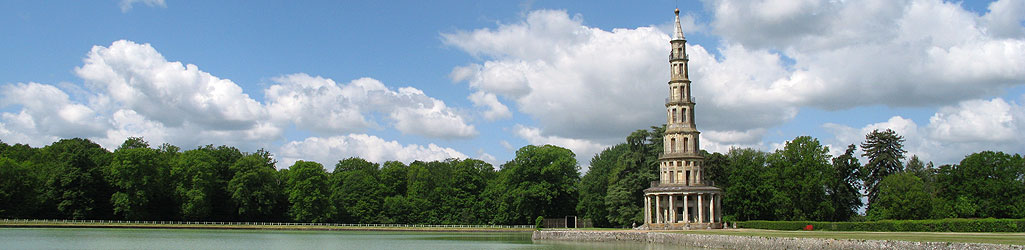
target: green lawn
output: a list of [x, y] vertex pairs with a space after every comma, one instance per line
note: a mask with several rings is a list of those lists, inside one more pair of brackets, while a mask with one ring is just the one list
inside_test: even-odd
[[869, 232], [847, 231], [784, 231], [753, 229], [726, 229], [724, 230], [701, 230], [679, 231], [667, 231], [673, 233], [706, 234], [736, 235], [747, 236], [778, 237], [795, 237], [818, 238], [846, 239], [869, 240], [893, 240], [927, 242], [959, 242], [1005, 244], [1025, 245], [1025, 233], [963, 233], [941, 232]]

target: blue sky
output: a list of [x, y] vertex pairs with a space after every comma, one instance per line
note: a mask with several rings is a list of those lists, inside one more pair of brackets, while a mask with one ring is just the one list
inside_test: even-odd
[[5, 1], [0, 4], [0, 101], [0, 141], [42, 146], [67, 137], [88, 137], [111, 150], [128, 136], [142, 136], [152, 144], [171, 143], [187, 149], [206, 144], [227, 144], [251, 151], [263, 147], [275, 154], [283, 168], [297, 159], [316, 160], [330, 167], [337, 160], [357, 155], [374, 161], [474, 157], [498, 164], [513, 158], [515, 149], [528, 144], [554, 144], [573, 149], [583, 166], [600, 149], [623, 141], [631, 131], [666, 122], [662, 105], [669, 68], [666, 59], [674, 9], [679, 6], [687, 39], [702, 148], [723, 153], [731, 147], [752, 147], [768, 151], [799, 135], [818, 137], [836, 154], [872, 129], [893, 128], [906, 137], [909, 153], [937, 163], [953, 163], [969, 153], [985, 150], [1025, 152], [1025, 37], [1025, 2], [1018, 0], [947, 2], [931, 0], [883, 1], [473, 1], [299, 1]]

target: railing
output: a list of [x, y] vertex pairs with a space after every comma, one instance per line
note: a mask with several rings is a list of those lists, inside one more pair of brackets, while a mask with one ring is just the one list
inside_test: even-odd
[[[678, 101], [679, 101], [683, 98], [678, 98], [666, 97], [665, 99], [665, 103], [668, 104], [671, 102]], [[696, 98], [692, 96], [693, 97], [688, 98], [690, 102], [695, 102]]]
[[334, 223], [306, 223], [284, 222], [219, 222], [197, 221], [150, 221], [128, 220], [79, 220], [57, 219], [3, 219], [4, 223], [93, 223], [120, 224], [147, 225], [241, 225], [264, 226], [314, 226], [337, 227], [359, 227], [382, 228], [534, 228], [534, 225], [443, 225], [421, 224], [356, 224]]

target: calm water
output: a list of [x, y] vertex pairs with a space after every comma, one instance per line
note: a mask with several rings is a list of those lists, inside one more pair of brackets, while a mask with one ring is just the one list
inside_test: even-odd
[[399, 232], [335, 231], [284, 231], [262, 230], [150, 229], [103, 229], [81, 228], [0, 228], [0, 249], [447, 249], [681, 249], [677, 246], [637, 243], [531, 242], [530, 233], [445, 233]]

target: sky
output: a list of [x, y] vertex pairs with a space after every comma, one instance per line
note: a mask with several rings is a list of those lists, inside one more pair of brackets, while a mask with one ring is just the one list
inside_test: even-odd
[[987, 150], [1025, 154], [1025, 0], [970, 1], [906, 0], [821, 1], [815, 0], [624, 1], [190, 1], [161, 0], [73, 1], [0, 1], [0, 141], [41, 147], [63, 138], [85, 137], [112, 151], [128, 137], [141, 137], [154, 146], [169, 143], [187, 149], [209, 144], [234, 146], [248, 152], [266, 148], [284, 169], [297, 160], [315, 160], [331, 170], [338, 160], [358, 156], [374, 162], [478, 158], [499, 166], [515, 157], [515, 151], [525, 145], [552, 144], [572, 149], [585, 172], [591, 158], [602, 149], [623, 142], [630, 132], [665, 123], [664, 99], [668, 96], [669, 44], [676, 7], [681, 10], [702, 149], [725, 153], [732, 147], [748, 147], [772, 152], [797, 136], [815, 136], [837, 156], [850, 144], [860, 144], [870, 130], [891, 128], [904, 137], [907, 153], [938, 164], [955, 164], [967, 154]]

